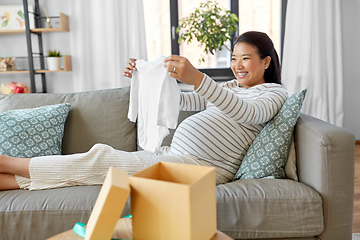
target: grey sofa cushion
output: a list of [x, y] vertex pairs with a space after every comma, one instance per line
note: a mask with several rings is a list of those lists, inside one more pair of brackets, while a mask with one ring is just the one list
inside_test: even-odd
[[62, 149], [62, 154], [68, 154], [86, 152], [96, 143], [101, 143], [109, 145], [116, 149], [127, 151], [136, 151], [136, 125], [127, 119], [129, 93], [130, 87], [125, 88], [111, 89], [77, 93], [59, 94], [24, 94], [0, 95], [0, 113], [14, 109], [20, 109], [31, 108], [62, 103], [71, 103], [71, 108], [65, 126]]
[[[76, 222], [87, 223], [94, 205], [97, 199], [101, 186], [78, 186], [74, 187], [69, 187], [38, 191], [18, 190], [7, 191], [0, 193], [0, 222], [5, 224], [0, 224], [0, 240], [10, 240], [19, 239], [23, 240], [32, 239], [46, 239], [60, 233], [71, 229]], [[122, 216], [128, 215], [130, 212], [129, 199]], [[33, 234], [28, 234], [30, 232]]]
[[316, 191], [302, 183], [286, 179], [248, 179], [246, 180], [239, 180], [217, 186], [216, 199], [217, 197], [217, 225], [219, 230], [236, 239], [270, 238], [312, 237], [320, 234], [324, 229], [322, 201], [321, 197]]
[[[11, 239], [34, 239], [34, 232], [38, 239], [45, 239], [64, 231], [71, 229], [76, 222], [87, 222], [98, 195], [101, 186], [80, 186], [76, 187], [62, 188], [38, 191], [18, 190], [8, 191], [0, 195], [0, 222], [5, 224], [0, 224], [0, 238], [4, 240]], [[33, 234], [26, 234], [31, 231]]]

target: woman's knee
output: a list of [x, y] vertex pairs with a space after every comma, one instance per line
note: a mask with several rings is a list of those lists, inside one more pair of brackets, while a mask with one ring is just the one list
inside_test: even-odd
[[116, 150], [110, 146], [105, 144], [100, 143], [96, 143], [87, 153], [87, 155], [92, 156], [102, 157], [108, 158], [114, 155], [117, 156], [118, 156], [120, 151]]
[[114, 149], [110, 146], [105, 144], [100, 143], [96, 143], [89, 151], [89, 152], [94, 151], [96, 151], [108, 149]]

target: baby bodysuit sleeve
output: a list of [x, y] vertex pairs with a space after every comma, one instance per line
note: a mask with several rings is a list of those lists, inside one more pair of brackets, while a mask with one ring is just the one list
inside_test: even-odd
[[177, 126], [177, 122], [179, 114], [180, 100], [180, 89], [175, 79], [169, 76], [163, 81], [159, 103], [158, 114], [157, 122], [158, 126], [162, 126], [168, 128], [175, 129]]
[[128, 118], [131, 122], [135, 122], [137, 117], [138, 111], [138, 99], [139, 83], [139, 79], [138, 72], [134, 71], [132, 76], [133, 76], [131, 80], [130, 95], [129, 107], [128, 114]]

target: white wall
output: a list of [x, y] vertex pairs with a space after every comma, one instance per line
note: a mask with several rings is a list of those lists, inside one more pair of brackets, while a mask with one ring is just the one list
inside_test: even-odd
[[346, 1], [341, 1], [341, 9], [343, 18], [342, 20], [343, 36], [342, 40], [343, 48], [344, 94], [344, 125], [343, 127], [355, 134], [356, 139], [360, 141], [360, 0], [348, 0]]
[[[0, 57], [9, 57], [14, 56], [16, 57], [27, 56], [27, 50], [25, 34], [19, 34], [15, 35], [0, 35]], [[70, 38], [68, 32], [56, 32], [54, 33], [42, 33], [44, 55], [45, 54], [46, 56], [49, 49], [59, 49], [62, 55], [71, 55], [70, 48]], [[51, 93], [58, 93], [73, 92], [72, 76], [72, 72], [59, 72], [57, 73], [46, 73], [47, 92]], [[60, 11], [61, 12], [69, 16], [71, 22], [71, 17], [69, 14], [69, 4], [68, 0], [39, 0], [40, 10], [42, 16], [45, 16], [43, 9], [45, 7], [49, 16], [59, 16]], [[0, 74], [0, 83], [5, 83], [13, 81], [24, 82], [30, 85], [29, 74], [23, 74]], [[18, 0], [1, 0], [0, 5], [22, 5], [22, 1]], [[37, 36], [33, 34], [32, 39], [32, 44], [33, 52], [38, 52], [38, 41]], [[36, 84], [38, 91], [41, 91], [41, 80], [40, 76], [36, 76]], [[28, 0], [29, 5], [34, 5], [34, 0]]]
[[[341, 1], [341, 9], [343, 17], [342, 21], [343, 33], [343, 59], [344, 81], [344, 127], [355, 134], [357, 140], [360, 140], [360, 102], [359, 98], [360, 92], [360, 6], [360, 0], [348, 0], [346, 1]], [[0, 56], [27, 56], [26, 39], [24, 35], [2, 35], [0, 38]], [[77, 79], [73, 79], [71, 72], [59, 73], [46, 73], [48, 93], [58, 93], [73, 92], [72, 83]], [[44, 51], [55, 48], [60, 50], [63, 55], [67, 54], [71, 55], [70, 48], [70, 41], [69, 33], [66, 32], [62, 33], [44, 33], [43, 37]], [[69, 6], [69, 0], [39, 0], [42, 14], [43, 14], [42, 8], [46, 7], [48, 14], [54, 16], [58, 16], [60, 12], [68, 14], [71, 22], [71, 18]], [[0, 74], [0, 83], [14, 81], [29, 82], [29, 78], [27, 74]], [[9, 5], [22, 4], [21, 0], [1, 0], [0, 5]], [[33, 36], [33, 48], [35, 52], [37, 48], [37, 37]], [[37, 85], [40, 87], [40, 80]], [[30, 5], [33, 0], [29, 0]], [[83, 16], [85, 18], [90, 16]]]

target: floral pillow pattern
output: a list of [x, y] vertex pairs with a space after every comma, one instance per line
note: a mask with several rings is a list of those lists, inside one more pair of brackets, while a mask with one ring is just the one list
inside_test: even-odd
[[288, 98], [280, 110], [274, 118], [268, 122], [261, 132], [257, 136], [249, 148], [240, 166], [240, 167], [233, 180], [243, 179], [276, 178], [286, 178], [284, 169], [288, 159], [292, 136], [306, 93], [306, 89], [292, 95], [289, 99]]
[[70, 104], [64, 103], [65, 104], [50, 105], [37, 108], [15, 110], [11, 110], [0, 114], [0, 154], [14, 157], [29, 158], [47, 155], [60, 155], [65, 122], [67, 118], [70, 108]]

